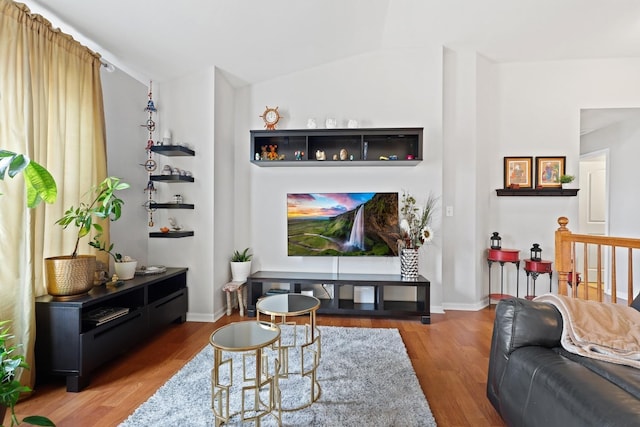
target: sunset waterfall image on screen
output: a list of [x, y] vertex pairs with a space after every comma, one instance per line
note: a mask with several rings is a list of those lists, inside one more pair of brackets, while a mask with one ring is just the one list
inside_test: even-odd
[[397, 256], [398, 224], [398, 193], [291, 193], [287, 194], [287, 218], [288, 256]]

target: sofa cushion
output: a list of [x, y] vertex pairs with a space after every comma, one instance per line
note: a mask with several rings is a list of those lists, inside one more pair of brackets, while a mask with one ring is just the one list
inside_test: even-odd
[[640, 400], [640, 369], [622, 365], [610, 363], [596, 359], [580, 356], [569, 352], [562, 348], [556, 348], [556, 352], [569, 359], [576, 362], [620, 387]]
[[626, 391], [582, 365], [562, 356], [552, 349], [536, 346], [518, 348], [510, 356], [507, 368], [500, 384], [500, 412], [507, 425], [539, 427], [637, 426], [640, 421], [640, 401]]

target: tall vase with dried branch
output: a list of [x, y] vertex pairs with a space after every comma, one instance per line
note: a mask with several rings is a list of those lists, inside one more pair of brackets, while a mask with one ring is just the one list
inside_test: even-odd
[[419, 248], [424, 245], [430, 243], [433, 239], [434, 235], [433, 226], [433, 221], [439, 198], [429, 194], [424, 206], [417, 206], [417, 200], [410, 193], [404, 192], [402, 196], [400, 212], [401, 216], [400, 228], [401, 230], [401, 237], [398, 241], [398, 247], [400, 256], [401, 268], [401, 275], [404, 280], [417, 280], [419, 273]]

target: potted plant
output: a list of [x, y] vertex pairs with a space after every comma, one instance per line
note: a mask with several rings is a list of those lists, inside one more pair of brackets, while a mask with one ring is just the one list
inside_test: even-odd
[[114, 245], [112, 242], [107, 249], [105, 242], [100, 241], [101, 234], [95, 235], [93, 241], [89, 243], [89, 245], [99, 250], [108, 253], [113, 258], [115, 273], [118, 279], [123, 280], [127, 280], [131, 279], [135, 276], [135, 272], [137, 265], [137, 261], [130, 257], [113, 251]]
[[[19, 425], [22, 422], [17, 419], [15, 412], [15, 406], [21, 393], [32, 391], [29, 387], [23, 385], [16, 379], [16, 375], [20, 369], [29, 369], [28, 365], [25, 361], [23, 355], [17, 353], [18, 346], [9, 343], [14, 337], [9, 334], [8, 321], [0, 321], [0, 423], [3, 420], [7, 409], [9, 409], [11, 422], [11, 426]], [[32, 425], [45, 426], [56, 426], [53, 422], [46, 417], [38, 416], [28, 416], [21, 421]]]
[[[21, 173], [24, 177], [27, 190], [27, 204], [29, 208], [35, 207], [42, 201], [53, 203], [57, 197], [57, 188], [54, 178], [46, 169], [26, 156], [6, 150], [0, 150], [0, 180], [4, 180], [5, 174], [11, 178]], [[13, 340], [13, 336], [9, 334], [7, 325], [9, 321], [0, 321], [0, 424], [4, 419], [7, 409], [9, 409], [11, 418], [11, 426], [19, 425], [20, 423], [15, 414], [14, 408], [22, 392], [31, 392], [29, 387], [22, 385], [16, 378], [19, 369], [30, 369], [23, 356], [17, 353], [17, 345], [9, 345], [9, 340]], [[29, 416], [24, 418], [22, 422], [34, 425], [47, 426], [56, 426], [53, 422], [47, 418], [39, 416]]]
[[251, 262], [252, 254], [248, 253], [250, 248], [245, 248], [242, 252], [235, 250], [231, 258], [230, 262], [232, 274], [232, 281], [245, 282], [250, 273], [251, 269]]
[[566, 175], [561, 175], [560, 178], [561, 187], [564, 189], [569, 187], [569, 184], [573, 182], [575, 178], [576, 177], [572, 175], [568, 175], [564, 174]]
[[45, 262], [47, 282], [47, 289], [50, 294], [56, 296], [66, 296], [87, 293], [93, 285], [95, 266], [95, 255], [78, 255], [79, 240], [94, 230], [101, 236], [103, 231], [102, 226], [94, 221], [94, 219], [108, 219], [113, 222], [120, 218], [124, 201], [116, 196], [116, 191], [123, 190], [129, 188], [129, 184], [123, 182], [117, 177], [107, 177], [99, 184], [91, 188], [87, 194], [91, 195], [89, 203], [81, 202], [77, 208], [72, 205], [56, 223], [60, 225], [65, 229], [72, 224], [77, 228], [75, 247], [71, 255], [46, 258]]

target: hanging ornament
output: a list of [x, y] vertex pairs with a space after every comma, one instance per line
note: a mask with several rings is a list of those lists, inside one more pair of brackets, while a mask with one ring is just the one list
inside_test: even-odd
[[153, 133], [155, 130], [156, 124], [153, 118], [153, 113], [157, 112], [152, 95], [152, 83], [150, 80], [147, 105], [144, 111], [148, 113], [148, 118], [146, 124], [141, 126], [146, 127], [149, 134], [145, 149], [147, 152], [147, 159], [143, 165], [148, 174], [148, 181], [147, 186], [144, 191], [147, 193], [147, 200], [144, 205], [148, 213], [149, 216], [148, 227], [154, 227], [153, 213], [156, 209], [151, 206], [156, 203], [153, 200], [153, 194], [156, 190], [152, 178], [151, 180], [152, 173], [157, 167], [157, 163], [153, 158], [153, 154], [152, 147], [154, 146]]

